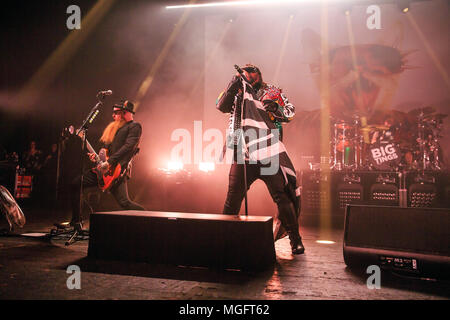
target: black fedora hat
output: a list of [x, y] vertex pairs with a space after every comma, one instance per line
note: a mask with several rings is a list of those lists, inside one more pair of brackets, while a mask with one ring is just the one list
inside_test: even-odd
[[120, 109], [124, 111], [127, 111], [133, 114], [135, 114], [134, 108], [134, 104], [131, 102], [127, 100], [121, 100], [120, 103], [116, 104], [113, 105], [113, 109]]

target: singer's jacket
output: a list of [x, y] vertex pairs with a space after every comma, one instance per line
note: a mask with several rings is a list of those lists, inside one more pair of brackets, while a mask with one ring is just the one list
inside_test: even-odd
[[[282, 140], [282, 123], [291, 121], [295, 114], [295, 107], [288, 100], [286, 96], [281, 89], [267, 83], [263, 83], [259, 88], [253, 88], [247, 84], [247, 89], [256, 91], [256, 98], [263, 103], [271, 119], [279, 130], [280, 132], [280, 140]], [[216, 101], [216, 105], [217, 109], [224, 113], [230, 113], [230, 120], [229, 124], [230, 133], [239, 128], [239, 123], [237, 127], [236, 124], [240, 120], [235, 118], [241, 116], [236, 112], [242, 100], [242, 79], [235, 75], [224, 91], [220, 93], [220, 94]]]

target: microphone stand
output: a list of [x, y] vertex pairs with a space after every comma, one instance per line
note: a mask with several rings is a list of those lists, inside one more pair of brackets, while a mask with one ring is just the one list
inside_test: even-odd
[[68, 139], [66, 135], [65, 128], [60, 135], [58, 139], [57, 150], [56, 172], [55, 177], [55, 193], [54, 197], [55, 204], [58, 202], [59, 198], [59, 186], [61, 170], [61, 159], [64, 147], [65, 141]]
[[[84, 158], [86, 146], [86, 137], [89, 126], [94, 120], [100, 111], [100, 108], [103, 104], [102, 100], [104, 100], [106, 95], [101, 92], [100, 91], [97, 95], [98, 102], [91, 110], [86, 118], [83, 122], [81, 126], [76, 130], [75, 134], [79, 136], [81, 132], [82, 133], [81, 137], [82, 141], [81, 152], [80, 180], [79, 199], [79, 214], [82, 215], [83, 203], [83, 193], [84, 171]], [[78, 221], [74, 226], [73, 232], [69, 240], [64, 244], [67, 246], [72, 244], [76, 241], [82, 239], [89, 236], [89, 230], [83, 230], [82, 223]]]
[[[235, 68], [238, 72], [243, 80], [244, 80], [243, 85], [243, 97], [242, 99], [240, 108], [241, 108], [240, 114], [241, 118], [240, 120], [241, 128], [241, 137], [238, 139], [243, 141], [242, 142], [245, 146], [245, 139], [243, 138], [242, 121], [243, 119], [244, 97], [246, 90], [246, 83], [251, 84], [249, 80], [247, 79], [242, 70], [238, 65], [234, 65]], [[247, 191], [248, 187], [247, 182], [247, 172], [246, 168], [245, 155], [244, 156], [244, 164], [243, 162], [244, 168], [244, 194], [245, 212], [245, 216], [248, 216], [248, 202]]]

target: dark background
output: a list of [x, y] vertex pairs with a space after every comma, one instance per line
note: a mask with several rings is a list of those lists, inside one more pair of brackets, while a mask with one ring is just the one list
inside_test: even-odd
[[[52, 144], [61, 141], [63, 131], [70, 125], [79, 126], [97, 102], [97, 91], [112, 89], [113, 95], [106, 98], [100, 112], [88, 133], [88, 139], [97, 151], [100, 145], [98, 141], [103, 129], [112, 119], [111, 115], [112, 105], [123, 99], [135, 101], [139, 88], [165, 44], [183, 11], [166, 11], [164, 1], [115, 1], [111, 8], [92, 30], [48, 85], [40, 89], [37, 97], [30, 103], [21, 103], [28, 92], [20, 91], [30, 79], [71, 33], [87, 32], [82, 21], [81, 30], [67, 30], [66, 21], [69, 16], [66, 12], [67, 6], [75, 4], [80, 7], [83, 20], [97, 1], [46, 1], [38, 2], [22, 1], [9, 1], [4, 3], [1, 18], [0, 37], [1, 41], [0, 102], [0, 124], [1, 130], [0, 145], [7, 154], [17, 152], [21, 158], [32, 140], [36, 141], [38, 149], [47, 155]], [[135, 120], [141, 122], [144, 128], [141, 143], [141, 151], [133, 171], [135, 177], [130, 184], [130, 193], [144, 201], [152, 201], [146, 194], [152, 185], [151, 176], [158, 173], [155, 167], [167, 165], [153, 160], [160, 154], [159, 146], [165, 146], [173, 129], [179, 127], [179, 120], [191, 122], [202, 117], [202, 108], [188, 108], [170, 103], [170, 98], [182, 91], [189, 92], [194, 84], [190, 79], [198, 74], [193, 72], [201, 67], [203, 58], [197, 49], [193, 55], [183, 39], [195, 37], [202, 32], [195, 32], [203, 24], [193, 17], [187, 22], [187, 26], [177, 37], [183, 41], [174, 42], [149, 89], [142, 98]], [[61, 161], [61, 194], [65, 192], [68, 184], [80, 171], [81, 147], [78, 139], [71, 137], [64, 145]], [[199, 87], [200, 92], [191, 100], [191, 105], [203, 103], [203, 87]], [[168, 67], [180, 60], [180, 55], [186, 63], [177, 67]], [[136, 195], [137, 184], [140, 192]]]

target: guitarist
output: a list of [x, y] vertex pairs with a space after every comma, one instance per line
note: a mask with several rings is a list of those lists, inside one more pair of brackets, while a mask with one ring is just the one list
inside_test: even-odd
[[[127, 100], [124, 100], [113, 106], [113, 120], [104, 130], [100, 140], [108, 151], [108, 160], [99, 164], [96, 168], [105, 171], [111, 168], [115, 168], [119, 163], [123, 173], [127, 168], [129, 163], [138, 150], [138, 146], [142, 132], [141, 124], [133, 120], [134, 114], [134, 104]], [[109, 190], [121, 207], [125, 210], [145, 210], [142, 206], [130, 200], [128, 193], [127, 182], [127, 173], [123, 177], [119, 177], [114, 185]], [[81, 177], [79, 176], [71, 183], [71, 191], [72, 217], [71, 225], [81, 228], [82, 219], [80, 213], [80, 183]], [[91, 169], [83, 174], [83, 188], [87, 187], [98, 186], [98, 175]], [[95, 153], [88, 153], [90, 160], [96, 163], [96, 157]]]

